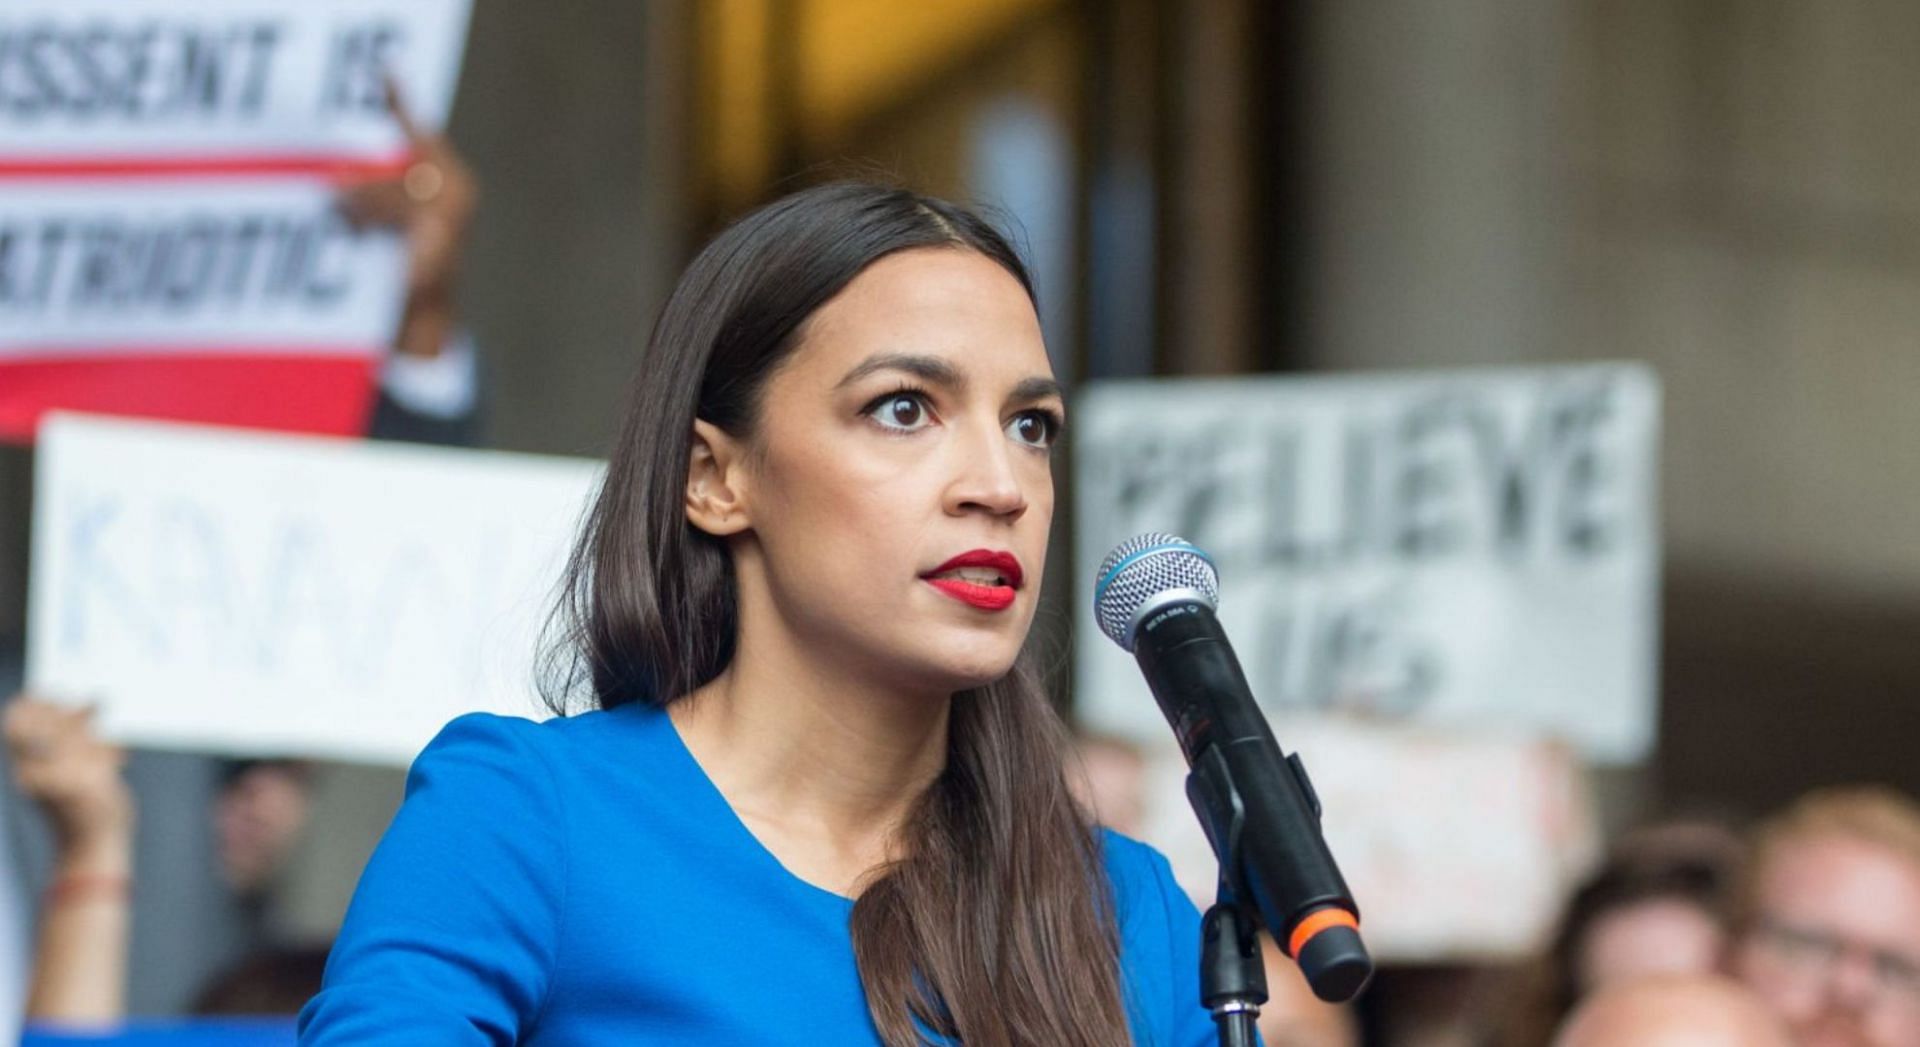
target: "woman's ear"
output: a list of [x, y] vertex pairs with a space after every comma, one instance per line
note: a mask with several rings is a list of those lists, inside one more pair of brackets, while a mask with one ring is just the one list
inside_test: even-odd
[[722, 537], [745, 531], [750, 525], [745, 504], [745, 450], [734, 437], [707, 421], [696, 419], [693, 424], [685, 502], [686, 519], [695, 527], [713, 536]]

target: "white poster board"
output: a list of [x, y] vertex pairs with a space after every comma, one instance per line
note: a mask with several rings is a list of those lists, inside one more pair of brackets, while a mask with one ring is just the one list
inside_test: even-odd
[[382, 104], [381, 77], [389, 72], [402, 84], [410, 107], [428, 127], [443, 124], [458, 76], [469, 13], [470, 0], [326, 0], [318, 3], [283, 0], [12, 0], [0, 14], [0, 123], [8, 164], [41, 163], [72, 173], [84, 162], [158, 170], [169, 161], [196, 169], [211, 161], [278, 163], [284, 168], [315, 160], [368, 160], [395, 155], [404, 144]]
[[102, 733], [127, 744], [237, 754], [279, 753], [405, 764], [448, 719], [475, 709], [538, 717], [533, 658], [566, 552], [601, 472], [600, 462], [306, 437], [57, 414], [45, 424], [37, 453], [28, 629], [28, 684], [50, 698], [102, 702]]
[[[1206, 549], [1220, 569], [1220, 615], [1257, 697], [1271, 714], [1317, 712], [1384, 723], [1566, 741], [1591, 760], [1634, 761], [1646, 755], [1654, 739], [1659, 550], [1656, 511], [1658, 386], [1650, 370], [1634, 365], [1590, 365], [1493, 371], [1100, 383], [1085, 389], [1075, 409], [1076, 590], [1085, 608], [1100, 560], [1120, 541], [1148, 530], [1172, 532]], [[1077, 712], [1091, 727], [1140, 739], [1155, 739], [1168, 730], [1133, 660], [1090, 625], [1077, 630]]]

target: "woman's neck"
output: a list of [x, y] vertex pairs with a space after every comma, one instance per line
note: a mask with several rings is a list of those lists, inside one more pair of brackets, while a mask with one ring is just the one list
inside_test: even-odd
[[743, 639], [729, 668], [668, 710], [686, 745], [749, 829], [797, 876], [838, 893], [854, 894], [864, 873], [892, 858], [897, 832], [920, 795], [945, 767], [950, 695], [916, 693], [869, 678], [761, 633], [751, 644]]

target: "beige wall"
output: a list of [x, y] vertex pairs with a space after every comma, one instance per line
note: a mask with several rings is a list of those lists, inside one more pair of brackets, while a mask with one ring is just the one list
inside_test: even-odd
[[1920, 428], [1911, 421], [1920, 384], [1920, 129], [1909, 102], [1920, 93], [1920, 7], [1893, 3], [1767, 3], [1468, 0], [1446, 5], [1390, 0], [1379, 4], [1321, 4], [1315, 158], [1318, 203], [1316, 363], [1321, 366], [1419, 366], [1628, 356], [1653, 362], [1667, 384], [1665, 517], [1675, 566], [1784, 576], [1876, 594], [1920, 597], [1920, 548], [1907, 521], [1920, 509]]
[[624, 392], [655, 314], [686, 256], [688, 232], [686, 122], [692, 89], [687, 72], [690, 10], [682, 0], [637, 4], [613, 0], [584, 0], [563, 7], [484, 0], [477, 3], [451, 133], [484, 182], [462, 293], [462, 310], [481, 347], [487, 370], [487, 443], [511, 449], [599, 456], [608, 448]]

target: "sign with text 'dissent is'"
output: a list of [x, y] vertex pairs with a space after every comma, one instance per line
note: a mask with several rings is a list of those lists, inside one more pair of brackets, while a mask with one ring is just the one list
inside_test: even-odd
[[410, 145], [386, 102], [385, 85], [393, 81], [418, 124], [431, 128], [445, 122], [464, 46], [469, 0], [338, 0], [309, 4], [256, 0], [127, 3], [120, 0], [17, 0], [0, 9], [0, 440], [31, 440], [36, 422], [48, 410], [74, 409], [331, 433], [357, 433], [366, 423], [376, 365], [393, 336], [406, 286], [405, 250], [394, 230], [353, 227], [336, 207], [340, 191], [356, 181], [397, 177], [410, 163]]
[[[1509, 370], [1099, 383], [1086, 389], [1075, 408], [1076, 586], [1083, 608], [1105, 552], [1132, 535], [1155, 530], [1180, 535], [1207, 551], [1219, 568], [1220, 615], [1257, 698], [1273, 714], [1325, 713], [1343, 719], [1566, 741], [1588, 759], [1619, 763], [1644, 757], [1654, 739], [1659, 553], [1655, 510], [1659, 387], [1650, 371], [1634, 365], [1584, 365]], [[1077, 712], [1092, 727], [1143, 738], [1167, 730], [1132, 659], [1087, 623], [1078, 632]]]

